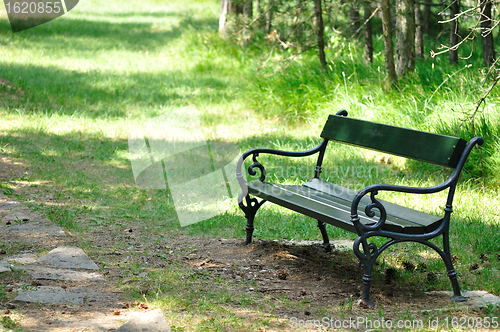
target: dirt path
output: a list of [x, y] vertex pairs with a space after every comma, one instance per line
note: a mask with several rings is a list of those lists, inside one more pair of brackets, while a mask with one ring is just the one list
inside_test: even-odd
[[[5, 286], [4, 305], [6, 309], [2, 314], [20, 323], [22, 327], [28, 331], [100, 331], [120, 327], [127, 319], [127, 313], [121, 311], [124, 304], [123, 295], [114, 284], [106, 280], [99, 267], [78, 247], [75, 239], [53, 223], [35, 211], [31, 211], [9, 196], [0, 193], [0, 242], [3, 246], [0, 265], [3, 269], [1, 284]], [[17, 317], [16, 312], [20, 313], [23, 317]]]

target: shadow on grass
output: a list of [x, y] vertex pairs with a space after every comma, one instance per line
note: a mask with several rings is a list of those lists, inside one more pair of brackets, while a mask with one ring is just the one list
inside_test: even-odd
[[[61, 135], [52, 134], [43, 129], [33, 130], [23, 130], [15, 129], [5, 132], [0, 138], [0, 146], [6, 146], [13, 151], [12, 156], [23, 159], [31, 169], [31, 173], [25, 180], [31, 183], [41, 183], [50, 182], [56, 192], [56, 196], [62, 200], [69, 200], [68, 204], [76, 211], [71, 218], [76, 219], [78, 215], [90, 213], [95, 216], [104, 214], [119, 219], [123, 217], [160, 223], [181, 231], [178, 223], [174, 206], [168, 190], [144, 190], [137, 187], [134, 182], [131, 166], [128, 157], [128, 142], [126, 138], [119, 139], [80, 133], [72, 133]], [[260, 230], [255, 234], [267, 238], [282, 237], [305, 239], [319, 236], [314, 220], [297, 215], [284, 216], [282, 211], [270, 209], [264, 212], [262, 234]], [[194, 234], [215, 235], [229, 237], [240, 237], [240, 230], [244, 228], [246, 221], [234, 202], [234, 208], [223, 214], [182, 230]], [[278, 140], [293, 141], [298, 145], [307, 146], [311, 142], [295, 140], [291, 137], [276, 135], [264, 137], [268, 141]], [[299, 167], [313, 171], [314, 163], [310, 165], [305, 161], [301, 163], [286, 162], [283, 167]], [[244, 152], [250, 145], [257, 144], [263, 138], [255, 138], [248, 141], [242, 141], [240, 145]], [[345, 166], [349, 168], [354, 160], [350, 160]], [[296, 172], [298, 176], [302, 173]]]
[[[124, 18], [147, 15], [139, 13], [128, 12], [113, 14], [102, 13], [103, 20], [62, 18], [41, 26], [14, 35], [7, 20], [0, 20], [0, 43], [8, 48], [39, 54], [41, 59], [19, 63], [9, 60], [0, 60], [0, 77], [12, 82], [15, 88], [23, 91], [23, 98], [2, 98], [0, 105], [9, 110], [50, 113], [71, 114], [76, 112], [92, 118], [101, 117], [120, 117], [150, 113], [148, 107], [178, 106], [200, 102], [220, 103], [227, 99], [237, 87], [230, 87], [221, 67], [213, 64], [204, 57], [172, 69], [167, 55], [164, 66], [156, 56], [154, 62], [148, 61], [147, 52], [153, 53], [175, 41], [205, 31], [216, 31], [216, 18], [195, 18], [187, 15], [169, 26], [170, 21], [162, 22], [160, 18], [173, 16], [173, 12], [155, 12], [150, 15], [156, 18], [151, 22], [139, 22], [135, 21], [119, 22], [105, 21], [106, 17]], [[78, 65], [72, 66], [70, 62], [68, 69], [43, 63], [49, 54], [64, 61], [88, 62], [91, 69]], [[105, 62], [100, 68], [93, 65], [94, 59]], [[138, 61], [127, 57], [141, 57]], [[107, 63], [109, 57], [109, 66], [103, 68]]]
[[[4, 98], [1, 103], [8, 110], [19, 109], [32, 113], [40, 112], [45, 113], [72, 114], [77, 113], [91, 118], [108, 117], [123, 117], [133, 115], [142, 115], [147, 107], [180, 106], [198, 101], [209, 101], [215, 104], [220, 103], [230, 97], [231, 93], [228, 89], [227, 82], [209, 75], [200, 74], [194, 68], [190, 71], [173, 71], [154, 73], [146, 73], [137, 72], [126, 74], [118, 74], [111, 72], [92, 71], [85, 73], [62, 69], [54, 67], [46, 67], [27, 64], [23, 65], [0, 62], [0, 71], [3, 77], [12, 81], [16, 88], [23, 91], [24, 98]], [[150, 112], [150, 116], [159, 115], [154, 112]]]
[[[122, 217], [161, 223], [180, 231], [173, 202], [168, 190], [142, 190], [135, 185], [130, 162], [128, 158], [128, 142], [126, 138], [113, 138], [77, 132], [60, 135], [52, 134], [43, 129], [31, 130], [14, 129], [4, 132], [0, 139], [0, 146], [12, 151], [11, 156], [21, 158], [31, 170], [31, 174], [25, 179], [32, 183], [49, 181], [56, 189], [56, 195], [63, 199], [69, 199], [78, 213], [89, 213], [89, 207], [93, 215], [107, 214], [117, 219]], [[326, 154], [324, 163], [325, 167], [324, 177], [330, 181], [356, 190], [373, 183], [393, 182], [406, 177], [388, 170], [386, 165], [377, 165], [376, 161], [368, 161], [348, 150], [336, 154], [330, 151]], [[256, 235], [263, 238], [318, 239], [317, 226], [313, 220], [266, 203], [256, 218]], [[267, 178], [271, 181], [298, 183], [309, 180], [313, 175], [315, 164], [315, 158], [267, 158], [263, 154], [258, 158], [268, 170]], [[234, 208], [221, 215], [186, 228], [181, 231], [197, 235], [233, 237], [241, 237], [246, 223], [242, 213], [234, 202]], [[254, 147], [263, 147], [274, 148], [271, 142], [289, 142], [288, 150], [302, 151], [316, 146], [315, 141], [297, 139], [290, 135], [273, 134], [248, 138], [238, 142], [242, 152]], [[463, 237], [478, 229], [478, 233], [492, 234], [499, 228], [478, 222], [470, 232], [460, 232], [458, 236]], [[347, 233], [340, 233], [332, 227], [332, 231], [338, 236], [345, 237]], [[493, 243], [486, 247], [478, 246], [482, 251], [493, 247]], [[428, 178], [430, 174], [421, 174], [422, 179]], [[456, 243], [471, 242], [464, 239]]]
[[[5, 20], [0, 20], [0, 36], [23, 43], [23, 49], [40, 49], [65, 51], [70, 54], [78, 52], [125, 50], [126, 51], [154, 51], [158, 48], [163, 47], [180, 38], [187, 32], [194, 30], [200, 31], [216, 31], [217, 23], [216, 18], [202, 18], [184, 17], [174, 25], [167, 25], [168, 21], [162, 23], [161, 18], [165, 18], [178, 15], [178, 13], [152, 13], [148, 15], [130, 12], [131, 13], [102, 13], [103, 20], [99, 20], [61, 17], [46, 24], [16, 34], [12, 33], [9, 22]], [[132, 21], [122, 22], [106, 21], [106, 18], [130, 18], [153, 17], [152, 22], [136, 22]]]

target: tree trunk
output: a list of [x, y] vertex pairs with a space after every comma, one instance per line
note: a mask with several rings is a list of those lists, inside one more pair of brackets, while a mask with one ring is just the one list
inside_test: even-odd
[[221, 0], [220, 14], [219, 21], [219, 33], [222, 37], [223, 36], [225, 35], [225, 30], [228, 12], [229, 8], [229, 4], [230, 0]]
[[229, 3], [229, 12], [238, 15], [243, 14], [243, 9], [244, 5], [243, 1], [233, 0], [227, 0]]
[[428, 34], [430, 29], [430, 22], [431, 10], [432, 0], [425, 0], [424, 6], [424, 10], [422, 19], [422, 23], [423, 33]]
[[220, 14], [219, 21], [219, 34], [224, 37], [226, 33], [225, 33], [227, 18], [230, 13], [233, 14], [238, 15], [243, 14], [244, 5], [241, 1], [229, 0], [221, 0]]
[[265, 30], [266, 34], [268, 34], [270, 33], [272, 28], [272, 24], [274, 8], [274, 4], [275, 0], [269, 0], [267, 12], [266, 21], [266, 26]]
[[419, 59], [423, 59], [424, 57], [424, 50], [423, 31], [422, 14], [420, 6], [416, 4], [415, 7], [415, 57]]
[[397, 83], [397, 79], [395, 70], [394, 59], [394, 51], [392, 33], [392, 28], [390, 8], [390, 0], [382, 0], [382, 15], [383, 31], [384, 43], [385, 61], [385, 65], [388, 84], [393, 87]]
[[395, 57], [395, 66], [396, 72], [399, 77], [403, 77], [409, 72], [414, 70], [415, 62], [415, 23], [414, 0], [396, 0], [396, 34]]
[[248, 24], [251, 20], [253, 15], [253, 5], [252, 0], [247, 0], [243, 2], [242, 1], [241, 7], [242, 5], [242, 11], [244, 19], [243, 21], [242, 38], [242, 44], [243, 48], [246, 48], [250, 39], [251, 38], [250, 33], [248, 26]]
[[[449, 43], [451, 48], [449, 52], [449, 60], [450, 64], [458, 64], [458, 49], [454, 49], [453, 47], [458, 44], [459, 40], [458, 41], [459, 25], [458, 20], [452, 20], [450, 26], [451, 29]], [[450, 19], [452, 19], [459, 14], [460, 8], [459, 0], [451, 0], [452, 2], [450, 5]]]
[[302, 22], [300, 18], [301, 18], [302, 13], [303, 9], [302, 2], [303, 4], [303, 0], [297, 0], [297, 12], [296, 17], [298, 17], [298, 19], [295, 24], [297, 25], [292, 28], [295, 30], [295, 36], [297, 44], [300, 49], [304, 49], [304, 37], [303, 39], [304, 31], [304, 27]]
[[322, 8], [321, 4], [322, 0], [314, 0], [315, 6], [315, 13], [316, 21], [317, 35], [318, 43], [319, 57], [321, 65], [323, 71], [326, 71], [326, 59], [324, 49], [324, 25], [322, 15]]
[[253, 16], [253, 4], [252, 0], [248, 0], [242, 3], [242, 10], [243, 16], [246, 18], [250, 18], [250, 20]]
[[365, 59], [369, 62], [373, 62], [373, 51], [372, 28], [372, 21], [370, 17], [372, 13], [372, 7], [370, 1], [365, 1], [364, 4], [364, 21], [366, 22], [364, 28], [364, 40], [365, 44], [364, 51], [364, 55]]
[[495, 60], [495, 53], [493, 39], [492, 31], [491, 30], [492, 4], [491, 0], [481, 0], [481, 32], [483, 53], [483, 57], [485, 66], [491, 66]]
[[350, 12], [350, 28], [353, 35], [353, 36], [357, 37], [359, 36], [358, 31], [359, 33], [360, 23], [360, 18], [358, 5], [357, 1], [353, 1], [351, 5]]
[[263, 13], [262, 0], [257, 0], [255, 1], [255, 5], [257, 12], [257, 17], [259, 17], [258, 21], [256, 22], [258, 27], [258, 28], [262, 28], [264, 20], [262, 19]]

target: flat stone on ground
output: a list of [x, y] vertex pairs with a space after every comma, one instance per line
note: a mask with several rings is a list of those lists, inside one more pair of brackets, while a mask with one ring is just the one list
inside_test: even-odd
[[74, 293], [68, 292], [61, 288], [57, 287], [44, 286], [40, 286], [35, 290], [30, 290], [20, 289], [17, 296], [14, 301], [37, 303], [56, 304], [66, 304], [83, 305], [83, 301], [84, 293]]
[[33, 279], [40, 280], [56, 280], [79, 281], [85, 281], [92, 280], [103, 279], [103, 276], [99, 274], [94, 272], [76, 271], [65, 269], [56, 269], [43, 267], [27, 266], [26, 271], [32, 275]]
[[98, 273], [94, 272], [76, 271], [65, 269], [56, 269], [52, 268], [33, 265], [23, 266], [22, 270], [27, 272], [36, 280], [58, 280], [77, 281], [104, 280], [103, 276]]
[[57, 268], [81, 269], [85, 269], [98, 270], [99, 268], [87, 254], [81, 249], [77, 247], [67, 246], [61, 246], [51, 251], [46, 255], [38, 259], [37, 263]]
[[35, 263], [37, 259], [36, 255], [29, 253], [24, 253], [26, 254], [21, 254], [10, 256], [6, 259], [9, 261], [11, 261], [20, 264], [30, 264]]
[[6, 229], [18, 235], [30, 235], [40, 237], [56, 236], [57, 237], [65, 237], [66, 235], [64, 231], [59, 227], [54, 224], [48, 220], [43, 219], [41, 222], [32, 222], [21, 224], [11, 226]]
[[485, 291], [467, 291], [463, 293], [463, 296], [467, 297], [469, 299], [465, 302], [468, 306], [477, 307], [479, 307], [477, 308], [488, 306], [489, 304], [496, 305], [500, 304], [500, 297], [496, 296]]
[[0, 212], [3, 211], [10, 211], [14, 208], [20, 206], [20, 203], [16, 201], [6, 201], [8, 202], [4, 202], [0, 203]]
[[[320, 241], [316, 241], [304, 240], [299, 241], [293, 240], [277, 240], [274, 242], [282, 243], [288, 245], [307, 246], [311, 246], [320, 245], [324, 242]], [[337, 250], [343, 251], [346, 250], [352, 250], [353, 245], [354, 241], [348, 240], [330, 240], [330, 244]]]
[[137, 313], [126, 323], [119, 328], [112, 331], [121, 332], [164, 332], [171, 331], [170, 327], [160, 308], [152, 311], [146, 312]]
[[0, 273], [7, 272], [11, 272], [10, 266], [7, 261], [0, 261]]
[[3, 221], [23, 222], [27, 222], [27, 221], [31, 220], [31, 216], [29, 214], [22, 212], [16, 212], [6, 215], [3, 219]]
[[[474, 308], [480, 308], [485, 307], [489, 305], [500, 305], [500, 297], [496, 296], [485, 291], [466, 291], [461, 294], [466, 297], [467, 297], [467, 301], [463, 302], [457, 302], [457, 306], [464, 306]], [[451, 291], [435, 291], [429, 293], [440, 294], [451, 298], [453, 294]]]

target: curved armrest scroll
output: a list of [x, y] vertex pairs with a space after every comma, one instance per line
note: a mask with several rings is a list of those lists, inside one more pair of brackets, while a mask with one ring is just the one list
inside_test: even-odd
[[240, 158], [237, 164], [236, 177], [241, 188], [242, 192], [239, 196], [238, 200], [240, 203], [248, 193], [246, 181], [242, 174], [242, 169], [244, 161], [248, 156], [252, 155], [253, 162], [248, 168], [248, 173], [253, 176], [257, 175], [256, 174], [255, 168], [259, 168], [261, 175], [259, 180], [263, 182], [265, 180], [266, 172], [264, 166], [256, 158], [261, 154], [268, 154], [291, 157], [303, 157], [312, 155], [321, 151], [321, 149], [325, 148], [328, 141], [325, 139], [323, 142], [314, 148], [309, 150], [297, 152], [291, 151], [284, 151], [272, 149], [258, 148], [246, 151]]
[[[385, 223], [386, 213], [384, 206], [374, 197], [382, 190], [387, 191], [402, 192], [414, 194], [429, 194], [439, 192], [455, 185], [465, 164], [465, 161], [476, 144], [481, 145], [485, 142], [482, 137], [475, 137], [467, 144], [453, 173], [442, 183], [438, 185], [430, 187], [416, 187], [380, 184], [376, 184], [365, 187], [358, 192], [353, 201], [351, 207], [351, 222], [366, 230], [374, 230], [379, 228]], [[381, 214], [379, 221], [374, 225], [370, 226], [359, 224], [358, 207], [361, 199], [369, 193], [372, 202], [365, 209], [366, 216], [373, 217], [375, 214], [372, 209], [378, 209]], [[449, 197], [448, 206], [449, 204], [451, 209], [451, 201], [453, 197]]]

